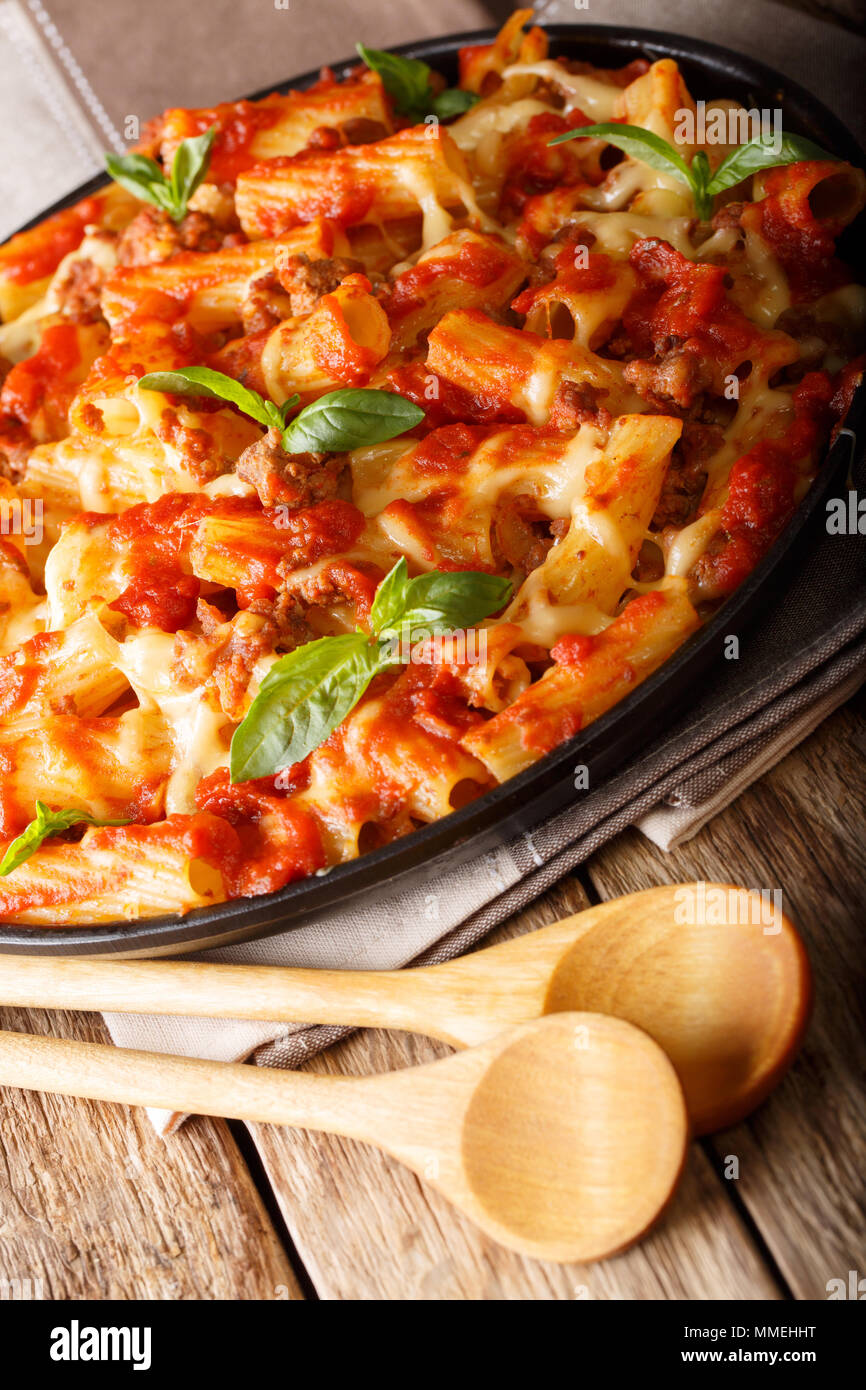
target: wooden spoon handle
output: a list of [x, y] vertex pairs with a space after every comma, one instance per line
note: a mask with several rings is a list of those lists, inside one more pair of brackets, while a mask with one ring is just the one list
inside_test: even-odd
[[0, 1084], [77, 1097], [250, 1121], [289, 1125], [374, 1140], [378, 1078], [344, 1078], [265, 1069], [233, 1063], [215, 1062], [41, 1036], [0, 1031]]
[[[271, 1021], [400, 1028], [410, 1031], [430, 1031], [428, 999], [434, 979], [418, 980], [419, 971], [334, 971], [202, 962], [132, 961], [116, 962], [69, 958], [40, 958], [1, 954], [0, 959], [0, 1002], [8, 1005]], [[445, 978], [440, 974], [438, 994], [445, 993]], [[435, 968], [423, 972], [424, 977], [437, 977]]]

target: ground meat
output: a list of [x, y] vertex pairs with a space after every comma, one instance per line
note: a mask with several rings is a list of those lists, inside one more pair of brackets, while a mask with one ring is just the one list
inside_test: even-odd
[[282, 449], [280, 431], [271, 428], [267, 434], [244, 450], [237, 461], [236, 472], [238, 476], [255, 487], [262, 505], [267, 507], [284, 506], [294, 509], [307, 507], [335, 496], [342, 465], [322, 454], [307, 454], [289, 455]]
[[601, 403], [601, 399], [606, 393], [605, 389], [593, 387], [590, 383], [583, 382], [563, 381], [558, 388], [551, 408], [550, 423], [552, 427], [563, 432], [576, 430], [583, 422], [591, 423], [603, 429], [608, 429], [611, 422], [611, 416]]
[[308, 314], [322, 296], [334, 291], [349, 274], [364, 273], [364, 264], [354, 259], [341, 257], [316, 259], [311, 260], [305, 253], [287, 257], [276, 269], [277, 278], [288, 295], [291, 316]]
[[225, 229], [216, 224], [211, 215], [198, 211], [189, 211], [177, 226], [181, 250], [204, 252], [220, 250], [225, 246], [228, 237], [233, 237], [231, 233], [227, 234]]
[[241, 309], [241, 317], [244, 335], [248, 336], [269, 330], [293, 314], [289, 297], [280, 285], [273, 271], [267, 271], [249, 281]]
[[681, 527], [694, 520], [707, 480], [706, 462], [724, 441], [724, 433], [721, 427], [689, 420], [684, 422], [682, 435], [672, 454], [671, 461], [663, 483], [658, 505], [651, 524], [652, 529], [661, 530], [668, 526]]
[[601, 346], [597, 350], [600, 355], [611, 360], [623, 361], [633, 353], [633, 346], [630, 335], [624, 327], [619, 326], [610, 338]]
[[269, 625], [275, 650], [282, 652], [292, 651], [311, 640], [315, 635], [306, 621], [304, 607], [295, 595], [280, 589], [273, 601], [258, 599], [253, 600], [248, 610], [250, 613], [264, 617]]
[[726, 572], [719, 566], [719, 558], [727, 546], [729, 537], [721, 530], [713, 539], [693, 567], [688, 577], [689, 596], [694, 605], [713, 603], [727, 596], [730, 590]]
[[106, 273], [89, 257], [74, 260], [63, 279], [55, 288], [60, 313], [68, 320], [84, 324], [96, 322], [102, 319], [101, 304], [101, 293]]
[[24, 472], [30, 454], [35, 447], [35, 443], [27, 426], [14, 417], [3, 414], [0, 418], [0, 475], [14, 482], [18, 482]]
[[540, 513], [534, 500], [528, 495], [511, 499], [498, 507], [493, 525], [491, 538], [497, 568], [501, 568], [504, 563], [525, 575], [543, 563], [553, 543], [549, 521]]
[[338, 558], [331, 559], [321, 568], [297, 575], [292, 557], [288, 556], [280, 562], [278, 568], [286, 582], [283, 589], [284, 600], [298, 604], [301, 612], [318, 607], [346, 603], [354, 609], [354, 622], [359, 623], [367, 618], [377, 587], [383, 576], [381, 570], [369, 564], [358, 564]]
[[228, 626], [230, 630], [228, 640], [222, 647], [216, 660], [213, 676], [222, 709], [231, 720], [238, 721], [243, 718], [248, 688], [252, 673], [260, 658], [274, 651], [276, 628], [269, 620], [262, 621], [258, 615], [244, 611], [238, 613]]
[[202, 252], [215, 251], [238, 243], [244, 239], [235, 229], [220, 225], [209, 214], [190, 210], [179, 223], [175, 223], [165, 211], [146, 205], [120, 235], [118, 246], [118, 264], [123, 265], [143, 265], [161, 263], [181, 251], [193, 250]]
[[184, 425], [174, 409], [165, 409], [156, 428], [157, 437], [163, 442], [178, 450], [182, 457], [187, 470], [200, 482], [207, 482], [221, 475], [227, 469], [227, 462], [212, 435], [206, 429]]
[[637, 359], [629, 363], [624, 370], [624, 378], [643, 398], [668, 408], [671, 403], [684, 409], [691, 407], [697, 396], [710, 385], [712, 378], [708, 365], [698, 356], [675, 347], [664, 354], [660, 361], [649, 359]]
[[741, 217], [746, 205], [743, 201], [735, 201], [727, 204], [719, 209], [714, 215], [711, 221], [711, 225], [714, 231], [733, 228], [739, 230], [741, 225]]
[[[287, 604], [261, 602], [228, 618], [219, 608], [200, 598], [195, 611], [203, 632], [180, 631], [176, 634], [172, 675], [178, 684], [185, 688], [211, 683], [216, 689], [224, 713], [235, 722], [243, 718], [250, 678], [258, 660], [278, 649], [289, 650], [309, 640], [312, 634], [301, 620], [290, 625]], [[293, 612], [300, 613], [299, 605], [290, 600]]]
[[345, 122], [339, 129], [344, 142], [349, 145], [357, 145], [376, 142], [386, 137], [388, 133], [387, 129], [381, 122], [365, 117], [357, 117]]

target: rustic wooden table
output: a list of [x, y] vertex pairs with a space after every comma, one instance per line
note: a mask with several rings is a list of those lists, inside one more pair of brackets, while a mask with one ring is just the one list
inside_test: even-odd
[[[863, 1175], [866, 1164], [862, 947], [866, 894], [866, 689], [679, 852], [665, 855], [632, 830], [623, 834], [500, 931], [502, 936], [541, 926], [597, 900], [664, 882], [705, 878], [784, 890], [785, 906], [804, 932], [815, 972], [816, 1010], [802, 1054], [783, 1084], [747, 1123], [694, 1145], [684, 1181], [666, 1216], [646, 1241], [621, 1256], [593, 1266], [556, 1266], [523, 1259], [500, 1248], [457, 1215], [419, 1180], [379, 1153], [350, 1141], [196, 1118], [166, 1142], [156, 1137], [141, 1112], [6, 1089], [0, 1092], [0, 1298], [29, 1288], [48, 1299], [341, 1299], [345, 1300], [824, 1299], [828, 1281], [863, 1267]], [[319, 1072], [370, 1072], [428, 1060], [448, 1050], [419, 1038], [368, 1032], [356, 1034], [312, 1064]], [[94, 1039], [106, 1036], [96, 1016], [0, 1011], [1, 1027]]]

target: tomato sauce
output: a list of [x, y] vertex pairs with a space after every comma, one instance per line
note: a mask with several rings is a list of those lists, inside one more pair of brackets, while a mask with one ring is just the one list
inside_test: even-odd
[[681, 347], [683, 351], [719, 364], [739, 364], [762, 338], [762, 333], [728, 298], [725, 291], [726, 267], [692, 263], [667, 243], [657, 238], [645, 238], [635, 243], [630, 254], [630, 263], [639, 275], [642, 286], [623, 313], [623, 322], [638, 356], [662, 355], [673, 346]]
[[463, 423], [453, 423], [433, 431], [413, 449], [411, 461], [412, 471], [423, 475], [452, 474], [464, 472], [470, 458], [475, 450], [492, 431], [488, 428], [467, 425]]
[[538, 304], [550, 299], [563, 298], [568, 295], [592, 294], [607, 291], [616, 283], [616, 272], [610, 257], [602, 253], [588, 253], [586, 266], [575, 265], [575, 243], [571, 242], [558, 253], [554, 262], [557, 272], [555, 278], [546, 284], [525, 290], [512, 302], [511, 307], [516, 313], [527, 314]]
[[507, 147], [505, 179], [499, 207], [500, 217], [522, 213], [529, 199], [552, 190], [559, 185], [586, 181], [577, 147], [579, 141], [552, 147], [548, 142], [557, 135], [592, 124], [583, 112], [576, 108], [566, 116], [554, 112], [537, 114], [531, 118], [524, 133], [517, 136]]
[[0, 277], [15, 284], [28, 284], [50, 276], [68, 253], [76, 249], [83, 239], [86, 226], [99, 223], [105, 204], [105, 196], [93, 196], [54, 215], [30, 230], [18, 234], [0, 249]]
[[50, 324], [42, 330], [40, 345], [34, 354], [19, 363], [9, 371], [0, 394], [0, 410], [25, 424], [31, 423], [39, 411], [46, 411], [55, 427], [64, 422], [77, 388], [68, 378], [80, 364], [81, 358], [76, 324]]
[[497, 423], [505, 424], [525, 422], [525, 413], [502, 398], [502, 393], [495, 390], [474, 393], [434, 373], [422, 363], [412, 363], [393, 369], [388, 375], [388, 381], [396, 392], [411, 400], [425, 411], [427, 427], [434, 429], [451, 422], [470, 420], [478, 424]]
[[[134, 506], [110, 522], [107, 529], [108, 541], [127, 550], [127, 566], [133, 576], [126, 588], [108, 607], [121, 613], [137, 626], [158, 628], [169, 633], [188, 626], [194, 617], [201, 581], [184, 571], [190, 533], [208, 503], [208, 499], [190, 494], [167, 494], [153, 503]], [[85, 514], [85, 519], [96, 525], [100, 519], [96, 514]]]
[[721, 523], [727, 538], [722, 550], [713, 557], [713, 569], [718, 588], [724, 594], [731, 593], [756, 566], [792, 515], [796, 504], [796, 489], [802, 475], [797, 466], [812, 453], [830, 425], [834, 386], [828, 372], [807, 373], [793, 394], [794, 418], [781, 439], [760, 441], [734, 464], [730, 475], [728, 496], [721, 512]]
[[385, 307], [390, 321], [395, 324], [410, 313], [421, 308], [428, 302], [431, 287], [440, 287], [443, 281], [456, 280], [476, 288], [484, 288], [494, 283], [508, 272], [514, 261], [505, 250], [489, 243], [470, 242], [461, 246], [456, 255], [429, 258], [403, 272], [394, 282]]
[[[233, 103], [223, 103], [209, 109], [193, 110], [174, 110], [165, 114], [178, 141], [200, 135], [216, 124], [217, 132], [212, 149], [207, 178], [210, 183], [234, 183], [240, 173], [257, 162], [250, 148], [258, 133], [273, 126], [282, 114], [281, 105], [274, 103], [240, 100]], [[171, 156], [174, 152], [174, 141], [172, 141]]]
[[196, 790], [196, 803], [203, 811], [220, 818], [233, 829], [236, 841], [214, 861], [222, 872], [227, 893], [231, 897], [263, 894], [276, 891], [295, 879], [305, 877], [324, 867], [325, 857], [320, 830], [312, 816], [285, 796], [276, 794], [273, 777], [231, 785], [227, 769], [220, 769], [201, 781]]
[[839, 164], [820, 161], [804, 161], [794, 165], [772, 169], [766, 177], [764, 198], [744, 211], [743, 225], [747, 227], [756, 223], [761, 236], [769, 244], [786, 273], [793, 303], [809, 302], [850, 281], [851, 276], [846, 266], [835, 258], [835, 239], [842, 227], [841, 222], [815, 217], [808, 197], [821, 182], [839, 173]]

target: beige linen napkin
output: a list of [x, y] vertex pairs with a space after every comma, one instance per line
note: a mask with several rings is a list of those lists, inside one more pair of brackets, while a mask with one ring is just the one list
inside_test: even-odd
[[[458, 869], [444, 868], [424, 886], [389, 890], [346, 909], [319, 913], [282, 935], [207, 954], [209, 959], [328, 968], [391, 969], [418, 958], [431, 962], [463, 952], [631, 823], [665, 850], [679, 845], [784, 755], [855, 691], [866, 675], [866, 578], [856, 537], [834, 547], [818, 528], [812, 561], [787, 594], [779, 586], [770, 617], [744, 645], [743, 660], [719, 674], [708, 694], [696, 694], [689, 715], [667, 730], [648, 729], [645, 755], [544, 826]], [[344, 3], [298, 1], [289, 45], [283, 16], [253, 0], [195, 6], [188, 0], [155, 0], [147, 7], [102, 0], [81, 7], [69, 0], [0, 0], [0, 223], [7, 229], [96, 169], [99, 150], [118, 143], [125, 112], [236, 95], [349, 50], [359, 24]], [[762, 56], [808, 82], [799, 45], [808, 47], [815, 91], [845, 113], [844, 84], [828, 74], [849, 71], [864, 57], [855, 40], [765, 0], [738, 9], [736, 29], [713, 8], [668, 0], [640, 4], [615, 0], [580, 11], [565, 0], [548, 0], [538, 8], [545, 19], [637, 24], [702, 35]], [[346, 1030], [226, 1021], [107, 1015], [110, 1032], [118, 1045], [228, 1060], [255, 1055], [265, 1065], [297, 1065]], [[435, 8], [385, 1], [364, 11], [362, 38], [382, 46], [449, 29], [466, 29], [488, 22], [475, 0], [449, 0]], [[216, 50], [229, 31], [247, 38], [232, 50], [224, 86], [214, 60], [188, 73], [183, 46], [201, 40], [204, 8], [210, 17], [205, 51]], [[141, 61], [150, 44], [163, 53], [159, 17], [174, 14], [174, 49], [167, 66]], [[129, 23], [134, 41], [112, 49], [101, 40]], [[154, 1122], [165, 1131], [177, 1117], [154, 1112]]]

